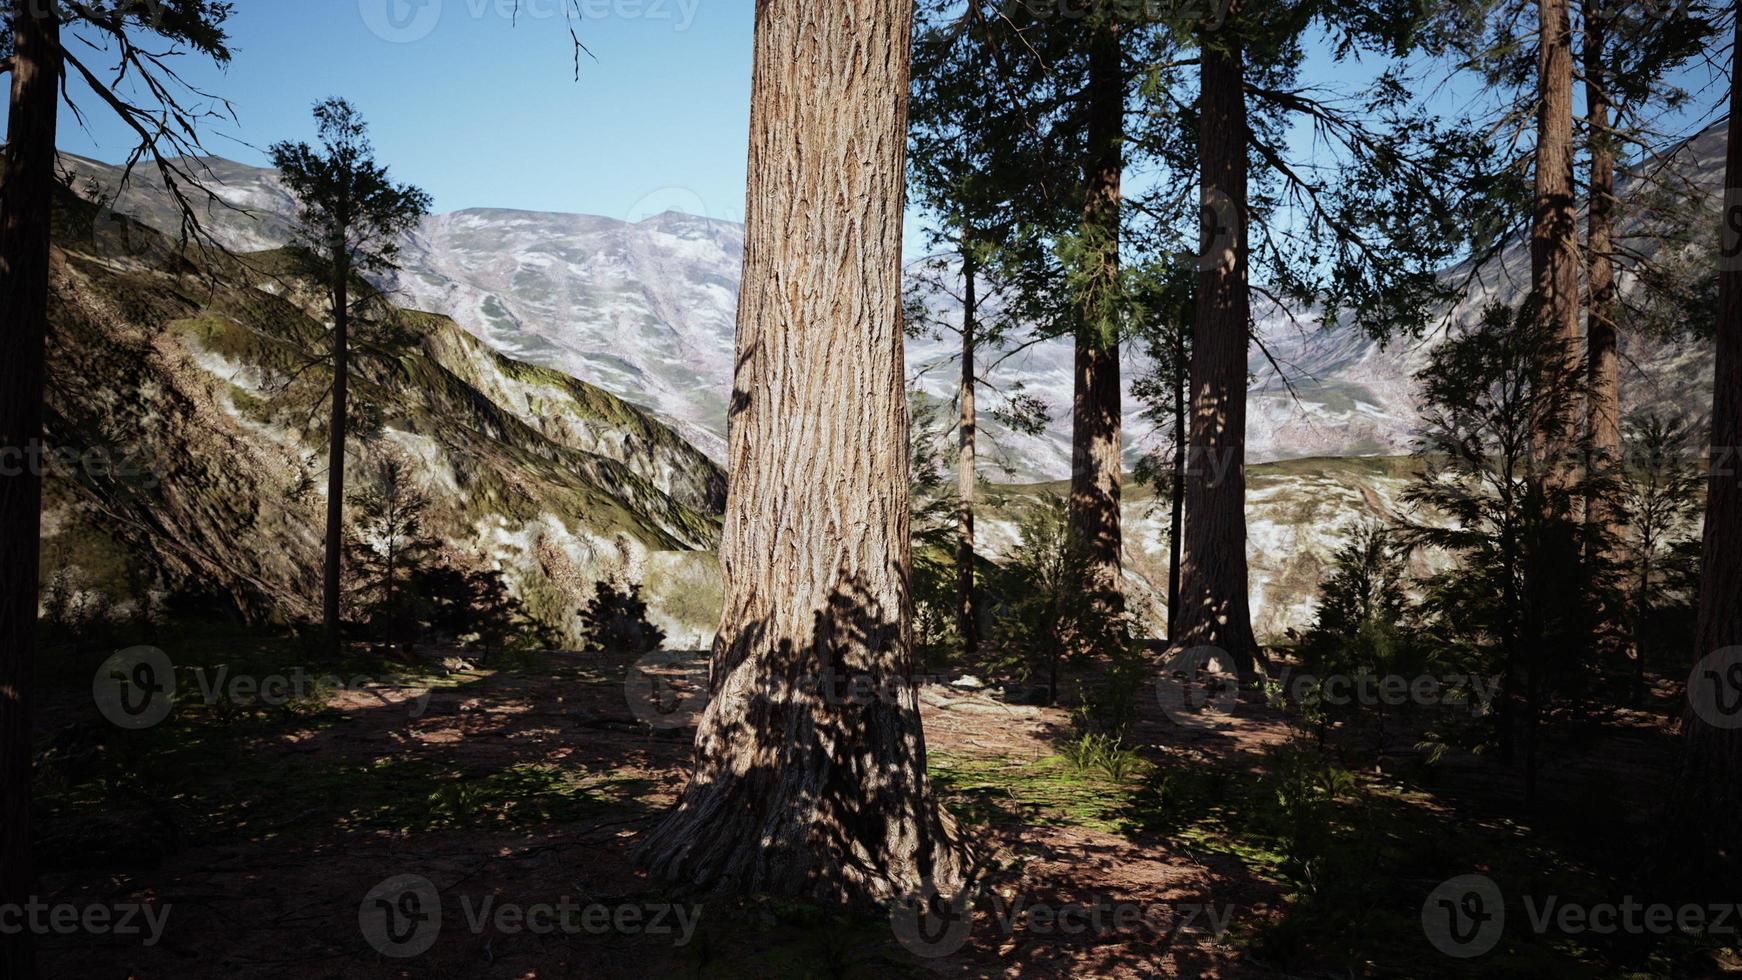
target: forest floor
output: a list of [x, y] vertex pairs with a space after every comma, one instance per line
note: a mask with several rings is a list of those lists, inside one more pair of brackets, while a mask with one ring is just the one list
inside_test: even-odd
[[[1521, 819], [1513, 770], [1457, 750], [1431, 762], [1411, 745], [1422, 733], [1393, 733], [1383, 767], [1354, 750], [1325, 751], [1270, 704], [1243, 702], [1216, 725], [1183, 723], [1144, 697], [1134, 752], [1085, 752], [1064, 709], [1004, 703], [988, 692], [934, 684], [921, 689], [931, 777], [963, 832], [993, 864], [987, 891], [959, 930], [915, 930], [911, 919], [757, 899], [692, 901], [635, 869], [633, 848], [683, 785], [693, 728], [651, 727], [630, 710], [624, 682], [632, 657], [556, 653], [480, 669], [452, 660], [388, 679], [312, 689], [280, 706], [205, 698], [219, 664], [253, 678], [294, 659], [282, 643], [227, 640], [178, 656], [179, 700], [167, 721], [136, 732], [112, 727], [93, 710], [89, 675], [72, 669], [40, 699], [37, 831], [46, 902], [74, 907], [152, 905], [162, 917], [158, 938], [62, 931], [40, 940], [48, 978], [393, 977], [955, 977], [1708, 976], [1742, 968], [1734, 951], [1686, 935], [1630, 936], [1532, 929], [1525, 902], [1620, 902], [1672, 759], [1670, 684], [1646, 710], [1570, 720], [1546, 747], [1536, 818]], [[1424, 933], [1424, 906], [1440, 881], [1477, 872], [1497, 881], [1512, 915], [1492, 952], [1468, 961], [1442, 955]], [[405, 931], [383, 939], [383, 895], [407, 888], [405, 875], [428, 880], [440, 914], [404, 919]], [[382, 953], [429, 946], [411, 959]]]

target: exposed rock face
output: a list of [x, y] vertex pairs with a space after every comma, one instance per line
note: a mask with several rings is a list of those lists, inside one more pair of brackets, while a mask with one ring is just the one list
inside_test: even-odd
[[[1409, 457], [1362, 458], [1319, 458], [1262, 464], [1249, 468], [1247, 505], [1249, 597], [1255, 631], [1261, 642], [1279, 639], [1290, 629], [1301, 629], [1312, 622], [1319, 583], [1351, 531], [1364, 520], [1393, 518], [1399, 513], [1399, 496], [1416, 469]], [[1168, 575], [1168, 500], [1156, 498], [1150, 488], [1128, 483], [1123, 502], [1125, 585], [1128, 605], [1154, 636], [1164, 632]], [[992, 488], [976, 521], [980, 548], [994, 556], [1008, 555], [1019, 543], [1018, 525], [1021, 512], [1046, 494], [1063, 495], [1065, 483]], [[1414, 571], [1421, 573], [1440, 569], [1430, 556], [1416, 555]]]
[[[738, 224], [672, 212], [640, 220], [495, 209], [474, 209], [430, 217], [406, 245], [402, 272], [392, 284], [404, 306], [445, 314], [498, 351], [587, 381], [658, 414], [713, 459], [722, 459], [744, 230]], [[1408, 451], [1417, 416], [1414, 379], [1434, 338], [1382, 346], [1350, 329], [1321, 326], [1314, 311], [1286, 312], [1258, 302], [1255, 329], [1270, 357], [1255, 343], [1249, 355], [1253, 381], [1248, 409], [1247, 448], [1253, 462], [1324, 456], [1393, 455]], [[1051, 406], [1053, 424], [1038, 436], [1016, 435], [983, 417], [989, 463], [1007, 466], [1004, 477], [1020, 481], [1062, 479], [1070, 470], [1071, 344], [1061, 340], [1030, 346], [1002, 361], [991, 377], [1001, 386], [1020, 384]], [[292, 204], [272, 171], [212, 159], [216, 192], [243, 211], [214, 208], [209, 217], [227, 247], [248, 252], [286, 243]], [[1623, 322], [1623, 405], [1673, 404], [1699, 410], [1701, 399], [1687, 397], [1689, 384], [1705, 378], [1697, 351], [1627, 339]], [[1518, 303], [1529, 288], [1529, 248], [1521, 238], [1489, 263], [1450, 314], [1450, 324], [1470, 323], [1488, 302]], [[1692, 186], [1716, 191], [1722, 185], [1724, 133], [1718, 126], [1674, 151], [1669, 165]], [[953, 397], [952, 338], [908, 340], [908, 373], [932, 397]], [[175, 227], [174, 210], [149, 180], [137, 179], [117, 207], [161, 228]], [[1153, 439], [1128, 388], [1144, 368], [1136, 351], [1126, 349], [1126, 452], [1130, 463]], [[1639, 220], [1627, 218], [1632, 192], [1624, 175], [1618, 186], [1622, 251], [1653, 247], [1638, 238]], [[921, 287], [920, 295], [935, 316], [959, 323], [958, 303], [948, 291]], [[67, 167], [102, 186], [112, 187], [119, 173], [108, 165], [67, 157]], [[1468, 268], [1446, 271], [1448, 281], [1464, 285]], [[996, 294], [985, 297], [985, 315], [997, 312]], [[1624, 295], [1634, 286], [1625, 269], [1619, 281]]]
[[[99, 462], [51, 467], [44, 571], [66, 568], [84, 586], [124, 594], [195, 583], [243, 618], [258, 622], [308, 619], [317, 612], [323, 504], [319, 464], [325, 439], [274, 396], [325, 335], [316, 294], [281, 251], [175, 260], [167, 242], [149, 229], [68, 198], [58, 221], [52, 304], [50, 444]], [[449, 554], [464, 564], [502, 567], [514, 589], [542, 621], [569, 633], [594, 580], [616, 574], [639, 580], [655, 567], [666, 580], [708, 574], [726, 488], [723, 472], [662, 422], [601, 389], [500, 354], [443, 316], [410, 312], [401, 317], [410, 341], [390, 356], [365, 360], [358, 377], [359, 402], [380, 419], [380, 438], [356, 441], [355, 467], [387, 445], [412, 458], [433, 502], [428, 521]], [[711, 633], [714, 613], [676, 598], [672, 616], [655, 609], [673, 632]]]
[[[706, 458], [723, 454], [743, 228], [735, 224], [670, 212], [635, 222], [588, 216], [480, 209], [430, 217], [405, 247], [404, 272], [388, 284], [400, 305], [444, 315], [418, 316], [418, 348], [375, 382], [387, 416], [387, 438], [423, 458], [451, 549], [501, 562], [529, 601], [566, 629], [594, 578], [618, 573], [645, 580], [652, 614], [676, 644], [705, 646], [715, 627], [720, 584], [712, 555], [725, 478]], [[307, 613], [307, 569], [318, 568], [318, 498], [286, 496], [314, 475], [316, 442], [260, 415], [263, 387], [316, 324], [314, 299], [269, 278], [214, 293], [164, 273], [169, 251], [159, 237], [106, 210], [83, 209], [61, 229], [56, 285], [56, 424], [68, 442], [138, 451], [152, 462], [158, 486], [118, 495], [101, 521], [88, 514], [91, 495], [53, 484], [50, 555], [72, 551], [113, 578], [127, 569], [108, 536], [154, 540], [164, 566], [213, 579], [249, 615], [284, 618]], [[1247, 508], [1253, 620], [1261, 639], [1308, 623], [1319, 572], [1358, 516], [1386, 514], [1402, 485], [1419, 406], [1413, 381], [1436, 337], [1382, 346], [1357, 332], [1258, 306], [1247, 447], [1253, 467]], [[1071, 345], [1063, 340], [1031, 346], [1000, 363], [994, 378], [1051, 402], [1055, 424], [1034, 437], [1008, 433], [982, 413], [983, 455], [1013, 480], [1057, 479], [1069, 472]], [[1651, 405], [1701, 414], [1709, 402], [1711, 358], [1699, 345], [1641, 338], [1622, 325], [1622, 410]], [[288, 241], [292, 203], [273, 172], [213, 159], [214, 189], [237, 208], [208, 211], [219, 240], [238, 253], [275, 249]], [[1166, 512], [1129, 485], [1124, 508], [1128, 592], [1158, 622], [1166, 601]], [[1529, 252], [1522, 240], [1503, 250], [1478, 278], [1454, 267], [1446, 279], [1470, 286], [1446, 318], [1452, 328], [1472, 322], [1489, 302], [1517, 303], [1528, 288]], [[908, 371], [932, 400], [953, 396], [950, 338], [908, 340]], [[1670, 165], [1696, 188], [1721, 185], [1724, 133], [1714, 128], [1674, 152]], [[142, 175], [115, 206], [163, 229], [177, 224], [172, 204]], [[1014, 522], [993, 503], [980, 519], [984, 552], [996, 560], [1013, 544]], [[1127, 396], [1126, 455], [1132, 463], [1154, 437]], [[114, 187], [116, 167], [67, 157], [68, 169], [100, 187]], [[960, 315], [950, 294], [931, 288], [921, 298], [943, 320]], [[1625, 217], [1618, 229], [1625, 249], [1650, 248]], [[1128, 349], [1127, 383], [1143, 369]], [[1002, 497], [1018, 501], [1034, 488], [1011, 487]]]

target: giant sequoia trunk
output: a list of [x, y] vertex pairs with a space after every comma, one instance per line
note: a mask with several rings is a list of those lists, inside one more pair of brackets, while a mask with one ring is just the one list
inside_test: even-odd
[[341, 598], [349, 358], [348, 266], [346, 262], [342, 236], [335, 236], [339, 242], [333, 253], [334, 280], [331, 285], [334, 319], [332, 358], [333, 373], [329, 431], [329, 456], [323, 597], [323, 623], [329, 655], [336, 657], [342, 652]]
[[1201, 214], [1199, 283], [1191, 362], [1192, 401], [1184, 503], [1183, 550], [1177, 635], [1169, 638], [1174, 650], [1211, 645], [1226, 652], [1244, 677], [1256, 673], [1257, 646], [1250, 619], [1246, 549], [1244, 452], [1250, 311], [1247, 277], [1249, 251], [1247, 232], [1247, 121], [1242, 53], [1232, 17], [1220, 31], [1206, 34], [1202, 57], [1200, 111]]
[[1116, 605], [1122, 595], [1122, 536], [1120, 519], [1122, 417], [1118, 322], [1120, 211], [1125, 90], [1117, 19], [1107, 12], [1093, 19], [1088, 87], [1088, 137], [1090, 160], [1087, 170], [1083, 222], [1083, 278], [1075, 340], [1072, 469], [1069, 518], [1075, 546], [1085, 549], [1090, 568], [1088, 585]]
[[640, 856], [655, 874], [706, 890], [854, 900], [891, 898], [959, 884], [965, 863], [927, 782], [924, 738], [910, 673], [908, 440], [900, 311], [905, 129], [912, 5], [908, 0], [765, 0], [757, 4], [745, 252], [729, 439], [730, 481], [721, 552], [726, 604], [713, 653], [709, 702], [699, 723], [691, 778], [676, 806], [646, 840]]
[[[1606, 70], [1607, 27], [1602, 0], [1584, 0], [1584, 70], [1590, 145], [1590, 178], [1587, 245], [1588, 290], [1587, 343], [1589, 398], [1586, 425], [1591, 466], [1603, 470], [1613, 467], [1620, 457], [1621, 438], [1619, 420], [1620, 387], [1616, 311], [1617, 299], [1613, 252], [1615, 158], [1608, 132], [1610, 103]], [[1586, 503], [1587, 522], [1612, 531], [1618, 520], [1600, 494], [1592, 493]]]
[[974, 513], [976, 486], [976, 448], [975, 359], [977, 303], [977, 268], [969, 236], [963, 232], [963, 314], [961, 364], [958, 479], [957, 604], [956, 616], [957, 630], [964, 650], [971, 653], [978, 649], [979, 641], [974, 589], [975, 536]]
[[[1735, 708], [1742, 697], [1742, 656], [1734, 649], [1742, 645], [1742, 478], [1732, 449], [1742, 444], [1742, 90], [1736, 89], [1733, 69], [1727, 152], [1725, 210], [1720, 269], [1720, 297], [1712, 421], [1713, 468], [1708, 484], [1699, 611], [1695, 655], [1705, 658], [1690, 682], [1721, 686], [1692, 702], [1718, 705], [1705, 711], [1690, 711], [1685, 718], [1685, 758], [1679, 808], [1695, 858], [1719, 885], [1731, 892], [1742, 868], [1742, 727]], [[1742, 67], [1742, 20], [1736, 25], [1735, 67]]]
[[[24, 904], [33, 891], [30, 814], [32, 682], [40, 553], [41, 477], [28, 454], [42, 439], [52, 195], [54, 182], [58, 87], [62, 70], [56, 4], [40, 2], [6, 4], [15, 38], [8, 133], [0, 189], [0, 373], [0, 447], [10, 464], [0, 478], [0, 535], [4, 539], [5, 559], [0, 565], [0, 904]], [[35, 975], [29, 930], [0, 935], [0, 976], [27, 978]]]
[[[1540, 35], [1538, 94], [1539, 100], [1531, 245], [1532, 265], [1532, 300], [1539, 328], [1564, 340], [1567, 364], [1576, 363], [1579, 334], [1579, 245], [1575, 208], [1572, 114], [1573, 56], [1568, 0], [1538, 0]], [[1567, 433], [1539, 433], [1538, 449], [1564, 479], [1575, 447], [1567, 443]]]

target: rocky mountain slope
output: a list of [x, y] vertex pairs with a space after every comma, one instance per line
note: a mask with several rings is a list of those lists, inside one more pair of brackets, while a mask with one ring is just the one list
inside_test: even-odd
[[[45, 576], [83, 594], [105, 594], [124, 603], [191, 588], [208, 605], [256, 622], [307, 620], [318, 611], [325, 480], [325, 439], [284, 385], [324, 336], [316, 290], [283, 251], [182, 257], [156, 231], [68, 196], [58, 213], [53, 278], [49, 444], [67, 461], [48, 468], [45, 513]], [[452, 560], [469, 567], [499, 567], [536, 617], [573, 636], [577, 613], [596, 580], [618, 576], [646, 582], [654, 614], [677, 642], [701, 642], [714, 628], [716, 516], [723, 506], [724, 474], [669, 427], [605, 390], [503, 355], [442, 315], [399, 312], [407, 343], [359, 364], [353, 397], [381, 422], [379, 438], [354, 441], [351, 486], [358, 486], [384, 451], [408, 457], [432, 501], [428, 522]]]
[[[445, 314], [504, 354], [577, 377], [655, 412], [717, 461], [723, 453], [743, 231], [737, 224], [672, 212], [634, 222], [591, 216], [474, 208], [430, 217], [407, 244], [401, 273], [388, 283], [404, 306]], [[1383, 346], [1351, 330], [1320, 323], [1314, 311], [1259, 309], [1255, 329], [1282, 372], [1254, 344], [1247, 444], [1253, 462], [1320, 456], [1385, 455], [1408, 452], [1418, 408], [1412, 379], [1434, 338]], [[998, 479], [1060, 479], [1069, 472], [1070, 347], [1062, 340], [1025, 347], [1002, 361], [992, 380], [1000, 386], [1019, 384], [1049, 405], [1054, 423], [1037, 438], [1012, 434], [991, 421], [984, 425]], [[275, 247], [287, 241], [291, 203], [273, 172], [212, 159], [213, 189], [234, 208], [212, 208], [211, 223], [227, 246], [241, 251]], [[1635, 341], [1625, 352], [1627, 398], [1634, 404], [1681, 401], [1698, 371], [1698, 356], [1684, 347]], [[1518, 240], [1491, 262], [1447, 319], [1451, 325], [1470, 321], [1489, 302], [1517, 303], [1527, 287], [1528, 247]], [[916, 338], [908, 343], [909, 374], [933, 398], [953, 398], [955, 373], [948, 339]], [[1717, 190], [1722, 181], [1723, 132], [1715, 126], [1675, 152], [1671, 164], [1696, 186]], [[134, 180], [114, 206], [162, 228], [175, 216], [170, 203], [149, 179]], [[1127, 449], [1133, 460], [1153, 439], [1128, 391], [1143, 366], [1140, 356], [1127, 353]], [[68, 157], [67, 168], [100, 188], [113, 189], [118, 173], [108, 165]], [[956, 301], [944, 289], [921, 290], [934, 316], [959, 323]], [[1448, 269], [1447, 280], [1463, 284], [1467, 268]]]
[[[714, 582], [703, 558], [678, 549], [710, 547], [723, 480], [705, 457], [722, 453], [743, 229], [735, 224], [670, 212], [637, 222], [590, 216], [479, 209], [430, 217], [406, 245], [402, 272], [386, 284], [402, 307], [425, 310], [420, 358], [382, 392], [401, 403], [389, 437], [431, 459], [431, 477], [452, 493], [445, 532], [456, 545], [526, 572], [526, 590], [556, 615], [587, 579], [615, 570], [648, 577], [655, 608], [678, 638], [701, 642], [712, 629]], [[1256, 329], [1282, 374], [1254, 344], [1248, 439], [1252, 467], [1248, 505], [1252, 604], [1259, 634], [1273, 636], [1307, 621], [1319, 573], [1355, 520], [1393, 514], [1418, 409], [1413, 379], [1435, 338], [1383, 345], [1305, 312], [1295, 316], [1264, 309]], [[277, 295], [271, 282], [242, 287], [250, 302], [192, 299], [140, 257], [163, 246], [116, 211], [172, 228], [177, 217], [168, 197], [142, 176], [109, 207], [88, 208], [63, 229], [68, 298], [132, 290], [170, 307], [156, 319], [174, 329], [148, 332], [135, 315], [121, 332], [137, 350], [117, 376], [130, 377], [136, 359], [154, 372], [131, 385], [179, 392], [156, 375], [184, 371], [175, 384], [212, 389], [187, 403], [216, 405], [196, 421], [211, 438], [202, 493], [215, 486], [225, 457], [270, 457], [247, 486], [289, 486], [311, 478], [313, 443], [248, 416], [281, 327], [233, 312]], [[1051, 405], [1055, 424], [1036, 437], [983, 426], [1005, 480], [1054, 480], [1068, 471], [1070, 350], [1061, 340], [1027, 347], [1001, 362], [995, 381], [1019, 384]], [[232, 206], [208, 209], [209, 226], [235, 252], [270, 250], [288, 240], [292, 204], [272, 172], [212, 159], [213, 188]], [[1697, 345], [1623, 335], [1624, 402], [1700, 413], [1709, 397], [1710, 360]], [[314, 533], [268, 530], [267, 584], [248, 582], [242, 555], [224, 545], [222, 514], [189, 524], [204, 531], [200, 562], [218, 566], [241, 592], [268, 591], [280, 607], [298, 612], [311, 594], [291, 569], [315, 569], [305, 540], [287, 554], [277, 541]], [[1142, 488], [1130, 487], [1126, 499], [1127, 578], [1137, 601], [1159, 611], [1166, 581], [1166, 516]], [[1447, 280], [1472, 285], [1444, 319], [1450, 328], [1469, 323], [1491, 302], [1517, 303], [1527, 289], [1529, 250], [1517, 241], [1472, 279], [1467, 268], [1449, 269]], [[1051, 486], [1036, 484], [998, 489], [982, 521], [986, 552], [997, 556], [1014, 545], [1015, 512]], [[918, 338], [909, 341], [909, 372], [933, 401], [954, 394], [948, 339]], [[1716, 189], [1722, 176], [1723, 134], [1715, 127], [1674, 152], [1670, 164], [1696, 186]], [[236, 527], [319, 526], [308, 506], [293, 511], [255, 491]], [[117, 182], [113, 166], [67, 157], [85, 195], [103, 201]], [[1127, 453], [1134, 458], [1152, 439], [1127, 397]], [[948, 290], [930, 288], [921, 293], [934, 318], [960, 318]], [[477, 488], [497, 484], [512, 500], [497, 500]], [[1127, 385], [1143, 368], [1128, 355]], [[179, 504], [196, 515], [209, 501]]]

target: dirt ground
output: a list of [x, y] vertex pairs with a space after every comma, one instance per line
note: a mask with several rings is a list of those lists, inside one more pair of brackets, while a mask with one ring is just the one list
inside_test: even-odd
[[[166, 916], [160, 938], [55, 933], [41, 939], [46, 976], [86, 978], [383, 977], [1253, 977], [1340, 974], [1321, 967], [1284, 971], [1259, 939], [1299, 910], [1264, 862], [1165, 823], [1134, 817], [1137, 783], [1166, 793], [1170, 774], [1255, 770], [1291, 736], [1284, 718], [1265, 705], [1242, 705], [1219, 727], [1180, 726], [1147, 697], [1138, 727], [1144, 776], [1089, 777], [1060, 759], [1071, 721], [1065, 710], [1004, 703], [987, 692], [928, 684], [921, 696], [933, 781], [966, 835], [997, 869], [962, 933], [904, 918], [753, 899], [696, 901], [649, 880], [632, 865], [634, 846], [682, 786], [693, 728], [652, 728], [630, 711], [623, 679], [631, 658], [559, 653], [521, 670], [461, 670], [434, 680], [327, 692], [305, 710], [231, 712], [193, 705], [142, 748], [108, 732], [84, 781], [66, 777], [43, 817], [45, 899], [77, 906], [149, 903]], [[394, 902], [407, 881], [426, 880], [440, 908], [399, 906], [404, 930], [423, 929], [408, 946], [381, 941], [392, 909], [375, 901]], [[1439, 800], [1421, 799], [1416, 811], [1475, 841], [1498, 826], [1475, 806], [1455, 812]], [[1433, 953], [1415, 936], [1412, 948], [1377, 954], [1343, 975], [1419, 975], [1411, 959]], [[89, 715], [75, 691], [53, 693], [41, 711], [49, 721]], [[77, 743], [78, 722], [46, 737]], [[1445, 961], [1435, 975], [1460, 975], [1462, 965]], [[1419, 932], [1412, 906], [1399, 919]], [[1643, 739], [1646, 766], [1657, 743]]]

